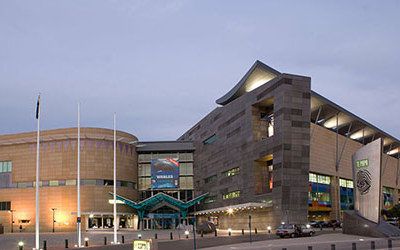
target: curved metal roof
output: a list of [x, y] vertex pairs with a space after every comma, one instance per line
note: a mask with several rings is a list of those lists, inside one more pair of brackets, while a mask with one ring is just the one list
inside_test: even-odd
[[247, 92], [249, 92], [254, 89], [273, 79], [281, 74], [280, 72], [272, 68], [258, 60], [257, 60], [249, 70], [239, 82], [226, 94], [220, 98], [216, 100], [216, 104], [225, 105], [239, 97]]

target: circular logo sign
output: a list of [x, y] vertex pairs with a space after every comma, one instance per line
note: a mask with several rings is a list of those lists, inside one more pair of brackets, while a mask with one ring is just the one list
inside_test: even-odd
[[371, 175], [369, 171], [365, 169], [362, 169], [357, 172], [356, 181], [357, 188], [359, 191], [361, 195], [367, 194], [369, 191], [371, 187]]

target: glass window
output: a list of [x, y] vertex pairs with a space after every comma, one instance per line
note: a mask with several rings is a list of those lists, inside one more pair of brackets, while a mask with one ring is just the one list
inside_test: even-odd
[[240, 168], [238, 167], [234, 168], [233, 168], [229, 170], [223, 172], [222, 174], [226, 176], [234, 176], [238, 174], [239, 174], [240, 170]]
[[12, 172], [12, 162], [10, 161], [0, 161], [0, 173]]
[[5, 202], [0, 202], [0, 211], [7, 211], [11, 210], [11, 202], [9, 201], [3, 201]]
[[313, 183], [317, 182], [317, 175], [313, 173], [309, 173], [309, 182], [315, 182]]
[[59, 181], [55, 180], [50, 180], [49, 182], [49, 186], [59, 186]]
[[317, 177], [318, 179], [318, 183], [325, 184], [330, 184], [330, 176], [318, 175]]
[[93, 180], [81, 180], [81, 184], [84, 185], [96, 185], [96, 180], [95, 179]]
[[211, 176], [210, 176], [204, 179], [205, 184], [206, 183], [209, 183], [215, 181], [217, 179], [217, 175], [213, 175]]
[[77, 184], [77, 180], [66, 180], [66, 186], [75, 186]]
[[193, 163], [181, 163], [180, 166], [180, 175], [193, 175]]
[[181, 189], [193, 189], [193, 177], [180, 177], [179, 179], [180, 183], [179, 185]]
[[217, 138], [216, 134], [213, 134], [213, 135], [204, 140], [203, 143], [205, 145], [214, 143], [218, 138]]

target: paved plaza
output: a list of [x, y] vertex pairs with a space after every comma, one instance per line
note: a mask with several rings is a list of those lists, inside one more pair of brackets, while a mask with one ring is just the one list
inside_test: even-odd
[[[343, 234], [339, 231], [325, 230], [323, 231], [318, 231], [316, 236], [290, 239], [279, 239], [275, 235], [262, 231], [252, 235], [253, 242], [250, 244], [248, 230], [243, 236], [241, 231], [233, 231], [231, 237], [226, 230], [219, 230], [217, 238], [214, 234], [204, 235], [204, 238], [197, 235], [197, 245], [198, 249], [207, 250], [230, 250], [247, 249], [256, 250], [260, 249], [277, 250], [281, 250], [285, 248], [288, 250], [307, 250], [311, 247], [318, 250], [330, 250], [333, 243], [337, 249], [345, 250], [352, 249], [352, 244], [356, 242], [356, 249], [371, 249], [371, 241], [375, 242], [376, 249], [388, 249], [388, 243], [387, 239], [370, 238]], [[159, 244], [159, 250], [180, 250], [193, 249], [193, 234], [191, 234], [187, 240], [183, 230], [160, 230], [156, 231], [119, 231], [118, 235], [118, 239], [121, 243], [123, 235], [126, 243], [117, 247], [111, 247], [110, 244], [113, 237], [113, 232], [109, 231], [92, 231], [83, 233], [83, 238], [88, 237], [90, 249], [132, 249], [131, 241], [138, 238], [140, 234], [143, 239], [150, 238], [154, 238], [156, 233]], [[15, 233], [11, 234], [0, 235], [0, 250], [7, 250], [18, 249], [17, 245], [19, 241], [23, 241], [25, 245], [23, 249], [32, 249], [34, 242], [34, 233]], [[68, 238], [69, 248], [73, 248], [76, 243], [76, 237], [75, 233], [45, 233], [41, 235], [41, 246], [43, 246], [43, 241], [46, 240], [48, 250], [58, 250], [65, 249], [65, 240]], [[392, 239], [393, 249], [400, 249], [400, 239]], [[106, 236], [108, 247], [104, 247], [104, 240]], [[170, 239], [172, 232], [173, 240]]]

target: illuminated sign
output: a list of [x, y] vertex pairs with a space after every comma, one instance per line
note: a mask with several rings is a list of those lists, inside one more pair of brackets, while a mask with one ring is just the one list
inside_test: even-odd
[[179, 188], [179, 161], [169, 158], [165, 159], [156, 159], [151, 161], [151, 189], [162, 189]]
[[367, 159], [363, 159], [361, 160], [357, 160], [356, 163], [356, 167], [359, 168], [365, 168], [369, 166], [369, 160]]
[[133, 250], [151, 250], [151, 241], [149, 240], [134, 240], [133, 245]]
[[355, 209], [362, 217], [379, 224], [381, 201], [381, 183], [382, 149], [382, 139], [378, 139], [364, 146], [354, 153], [353, 158], [353, 178], [355, 182], [354, 194], [355, 202]]

